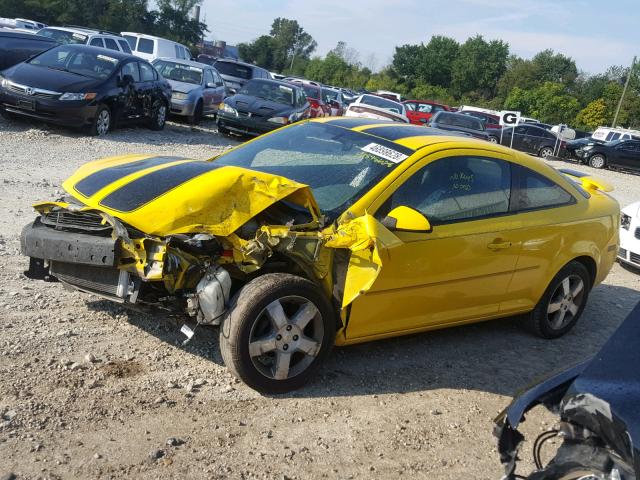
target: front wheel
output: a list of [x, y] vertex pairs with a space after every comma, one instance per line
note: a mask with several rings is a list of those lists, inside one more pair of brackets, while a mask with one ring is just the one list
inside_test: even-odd
[[492, 143], [496, 143], [496, 145], [499, 141], [498, 137], [497, 137], [490, 135], [489, 137], [489, 141]]
[[112, 122], [111, 113], [108, 107], [101, 105], [98, 109], [91, 125], [89, 128], [89, 134], [93, 136], [104, 136], [108, 133], [112, 126]]
[[591, 287], [591, 279], [589, 273], [584, 265], [577, 261], [573, 261], [564, 266], [552, 280], [547, 289], [533, 311], [525, 320], [525, 327], [533, 333], [543, 338], [551, 339], [560, 337], [573, 328], [584, 310]]
[[189, 116], [188, 119], [189, 123], [193, 125], [197, 125], [201, 122], [203, 115], [203, 105], [202, 100], [199, 100], [196, 105], [194, 109], [193, 115]]
[[333, 310], [329, 301], [320, 287], [305, 279], [294, 275], [276, 273], [263, 275], [245, 285], [235, 296], [220, 330], [220, 349], [227, 368], [250, 387], [262, 393], [282, 393], [299, 388], [311, 378], [329, 354], [335, 338], [335, 324]]
[[150, 122], [148, 127], [157, 131], [161, 130], [165, 127], [167, 112], [167, 107], [165, 103], [160, 100], [156, 100], [152, 105]]
[[591, 156], [589, 160], [589, 165], [594, 168], [599, 169], [603, 169], [606, 165], [606, 160], [604, 156], [600, 154], [596, 154], [592, 156]]
[[553, 155], [553, 149], [550, 147], [542, 147], [539, 152], [539, 156], [544, 159]]

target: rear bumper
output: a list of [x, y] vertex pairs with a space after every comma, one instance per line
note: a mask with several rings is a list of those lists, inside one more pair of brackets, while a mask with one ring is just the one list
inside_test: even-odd
[[[52, 99], [43, 99], [14, 94], [3, 89], [0, 89], [0, 108], [11, 113], [63, 126], [80, 127], [91, 124], [95, 116], [97, 108], [97, 104], [93, 102], [88, 103], [71, 101], [69, 102]], [[26, 104], [32, 102], [33, 110], [27, 107]]]

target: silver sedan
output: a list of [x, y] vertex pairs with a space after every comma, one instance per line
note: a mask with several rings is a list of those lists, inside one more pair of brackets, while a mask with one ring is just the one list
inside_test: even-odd
[[218, 108], [226, 96], [224, 82], [216, 69], [206, 64], [185, 60], [169, 58], [160, 58], [155, 60], [153, 64], [161, 75], [169, 82], [172, 88], [172, 95], [170, 113], [175, 115], [186, 116], [190, 123], [198, 124], [204, 115], [217, 115]]

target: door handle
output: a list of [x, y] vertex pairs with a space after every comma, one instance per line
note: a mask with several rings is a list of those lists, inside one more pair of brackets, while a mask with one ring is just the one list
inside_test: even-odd
[[510, 242], [501, 242], [499, 243], [491, 243], [486, 246], [490, 249], [494, 251], [506, 249], [510, 248], [513, 244]]

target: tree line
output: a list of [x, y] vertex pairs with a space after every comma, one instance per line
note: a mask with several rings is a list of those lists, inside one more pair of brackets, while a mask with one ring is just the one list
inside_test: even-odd
[[[580, 71], [572, 58], [550, 50], [543, 50], [528, 60], [510, 53], [509, 44], [501, 40], [486, 40], [480, 35], [476, 35], [461, 43], [452, 38], [440, 35], [432, 36], [427, 43], [396, 46], [391, 64], [374, 73], [371, 65], [365, 66], [355, 51], [341, 41], [324, 57], [312, 56], [317, 46], [312, 37], [294, 20], [278, 18], [273, 23], [270, 33], [251, 42], [238, 45], [241, 58], [273, 71], [306, 77], [326, 84], [366, 90], [391, 90], [416, 99], [429, 99], [451, 105], [467, 104], [501, 110], [518, 110], [545, 123], [563, 123], [590, 130], [600, 125], [611, 125], [629, 67], [611, 66], [603, 73], [591, 75]], [[640, 128], [640, 66], [636, 63], [625, 99], [619, 113], [617, 124], [632, 128]]]
[[155, 8], [150, 10], [148, 0], [0, 0], [0, 17], [19, 18], [26, 18], [54, 26], [75, 25], [117, 32], [129, 31], [159, 36], [177, 41], [194, 48], [207, 30], [207, 25], [192, 18], [191, 11], [202, 0], [155, 0]]

